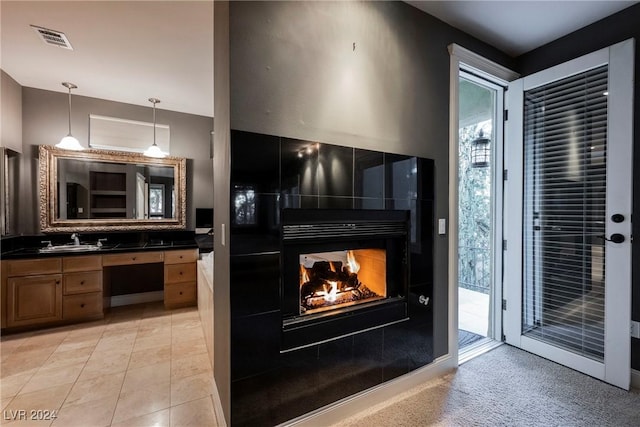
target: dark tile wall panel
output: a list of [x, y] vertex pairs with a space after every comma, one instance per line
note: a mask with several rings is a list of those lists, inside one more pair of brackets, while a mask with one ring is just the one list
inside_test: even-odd
[[280, 138], [271, 136], [239, 131], [233, 131], [233, 135], [231, 147], [231, 179], [232, 185], [250, 185], [255, 187], [256, 193], [279, 193], [280, 173]]
[[249, 316], [232, 317], [231, 328], [231, 362], [232, 378], [240, 379], [271, 371], [277, 366], [279, 355], [279, 331], [281, 315], [279, 311], [275, 311]]
[[341, 197], [319, 196], [319, 209], [353, 209], [354, 201], [352, 197]]
[[384, 199], [384, 153], [374, 151], [359, 149], [354, 149], [354, 196], [370, 199]]
[[[433, 173], [434, 166], [431, 160], [293, 139], [232, 131], [232, 198], [235, 183], [241, 189], [255, 185], [256, 224], [232, 224], [231, 230], [232, 378], [232, 421], [234, 425], [276, 425], [424, 366], [433, 360], [433, 323], [432, 314], [434, 214]], [[410, 248], [409, 320], [299, 349], [281, 353], [280, 271], [280, 211], [285, 208], [340, 209], [406, 209], [411, 211], [412, 238]]]
[[310, 141], [302, 141], [285, 138], [281, 138], [281, 190], [288, 194], [297, 194], [311, 196], [319, 196], [317, 175], [318, 167], [318, 144]]
[[268, 254], [234, 255], [230, 256], [231, 270], [231, 311], [234, 318], [275, 311], [280, 309], [280, 253]]
[[319, 155], [319, 162], [317, 172], [319, 196], [353, 196], [353, 176], [354, 178], [353, 163], [354, 157], [353, 148], [339, 146], [327, 144], [321, 144], [318, 151]]

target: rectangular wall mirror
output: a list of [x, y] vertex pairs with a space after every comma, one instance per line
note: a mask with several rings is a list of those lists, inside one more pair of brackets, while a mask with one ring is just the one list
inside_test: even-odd
[[186, 159], [177, 157], [151, 158], [135, 153], [100, 150], [68, 151], [49, 146], [39, 146], [40, 221], [42, 232], [104, 231], [170, 229], [186, 229]]

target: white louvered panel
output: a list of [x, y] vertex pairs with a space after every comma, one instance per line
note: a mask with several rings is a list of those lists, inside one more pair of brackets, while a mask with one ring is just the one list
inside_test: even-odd
[[525, 194], [523, 207], [524, 243], [523, 335], [544, 341], [578, 354], [600, 361], [604, 358], [604, 246], [606, 198], [607, 95], [608, 66], [602, 66], [583, 73], [526, 91], [524, 97], [524, 143]]

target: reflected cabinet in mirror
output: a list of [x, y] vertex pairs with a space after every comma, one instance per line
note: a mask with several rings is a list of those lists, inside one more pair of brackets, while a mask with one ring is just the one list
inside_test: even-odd
[[141, 154], [116, 151], [97, 150], [69, 151], [50, 146], [39, 146], [39, 175], [41, 232], [178, 229], [186, 228], [186, 159], [174, 157], [150, 158]]

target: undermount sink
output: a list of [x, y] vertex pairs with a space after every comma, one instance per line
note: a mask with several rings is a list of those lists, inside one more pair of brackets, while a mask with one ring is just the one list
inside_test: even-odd
[[89, 251], [99, 250], [103, 246], [99, 246], [96, 244], [82, 244], [78, 245], [71, 245], [51, 246], [40, 248], [39, 251], [41, 253], [70, 252]]

